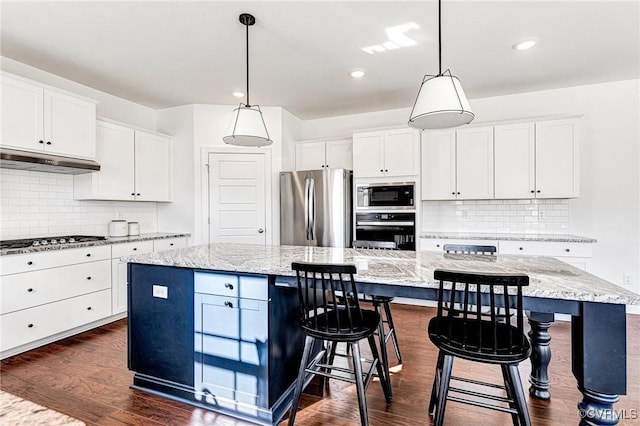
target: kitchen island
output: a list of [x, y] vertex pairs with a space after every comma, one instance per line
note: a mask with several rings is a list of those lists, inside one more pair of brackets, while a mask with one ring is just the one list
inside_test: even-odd
[[263, 424], [275, 424], [286, 412], [300, 355], [303, 338], [296, 324], [297, 306], [294, 275], [290, 268], [293, 261], [353, 263], [359, 268], [356, 277], [360, 292], [432, 300], [436, 298], [437, 282], [432, 278], [435, 268], [482, 272], [526, 273], [530, 278], [524, 301], [532, 328], [530, 335], [534, 348], [532, 356], [531, 395], [541, 398], [549, 398], [548, 365], [550, 358], [548, 329], [555, 313], [572, 314], [572, 369], [583, 397], [579, 405], [591, 424], [617, 424], [617, 417], [612, 407], [620, 394], [626, 394], [626, 304], [640, 304], [640, 296], [550, 257], [503, 255], [488, 257], [428, 252], [387, 251], [289, 246], [267, 246], [221, 243], [129, 257], [129, 368], [135, 372], [133, 387]]

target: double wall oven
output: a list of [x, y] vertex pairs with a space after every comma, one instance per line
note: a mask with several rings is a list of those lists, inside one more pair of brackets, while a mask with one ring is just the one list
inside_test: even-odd
[[401, 182], [403, 183], [367, 184], [356, 184], [355, 235], [354, 247], [386, 248], [405, 250], [415, 250], [415, 182]]

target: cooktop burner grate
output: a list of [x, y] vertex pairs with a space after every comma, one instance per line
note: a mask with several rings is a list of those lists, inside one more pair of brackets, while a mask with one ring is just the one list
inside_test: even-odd
[[72, 243], [99, 241], [106, 240], [106, 237], [102, 236], [72, 235], [68, 236], [50, 237], [38, 238], [34, 238], [11, 240], [4, 240], [0, 241], [0, 249], [13, 249], [33, 247], [39, 247], [60, 245]]

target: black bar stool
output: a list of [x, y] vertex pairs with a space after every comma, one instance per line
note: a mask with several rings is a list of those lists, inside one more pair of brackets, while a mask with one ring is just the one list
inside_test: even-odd
[[[387, 402], [391, 402], [390, 388], [379, 357], [374, 336], [380, 322], [380, 316], [376, 311], [361, 309], [359, 299], [355, 297], [341, 297], [337, 294], [358, 294], [353, 275], [357, 272], [354, 264], [320, 264], [304, 262], [293, 262], [292, 269], [296, 271], [300, 309], [299, 319], [302, 329], [306, 336], [304, 349], [295, 388], [288, 425], [294, 425], [301, 394], [304, 387], [316, 375], [345, 381], [356, 384], [360, 413], [361, 425], [369, 425], [365, 392], [376, 370]], [[352, 355], [353, 370], [333, 365], [336, 344], [346, 342]], [[359, 341], [364, 339], [368, 341], [372, 355], [371, 366], [364, 372], [360, 354]], [[314, 349], [314, 342], [322, 343], [322, 348], [316, 353]], [[323, 346], [325, 342], [330, 344], [330, 348]]]
[[[439, 282], [437, 315], [429, 321], [428, 330], [429, 338], [439, 350], [438, 358], [429, 407], [430, 415], [435, 415], [434, 424], [439, 426], [443, 423], [447, 400], [510, 413], [515, 426], [531, 426], [524, 393], [518, 370], [518, 364], [528, 358], [531, 352], [531, 345], [524, 332], [522, 287], [529, 285], [529, 278], [525, 275], [485, 274], [454, 271], [436, 270], [433, 275]], [[454, 357], [459, 357], [467, 360], [500, 365], [502, 370], [504, 386], [451, 376]], [[483, 393], [469, 389], [450, 386], [451, 380], [502, 389], [506, 392], [506, 397]], [[515, 306], [516, 326], [500, 320], [499, 305], [504, 307], [506, 318], [510, 318], [512, 310]], [[490, 308], [488, 314], [477, 308], [484, 304]], [[479, 286], [486, 287], [485, 293], [478, 291]]]

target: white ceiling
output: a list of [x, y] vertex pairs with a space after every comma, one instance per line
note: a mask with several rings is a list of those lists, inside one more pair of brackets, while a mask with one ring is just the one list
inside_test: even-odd
[[[237, 16], [244, 11], [255, 15], [257, 22], [250, 30], [251, 101], [262, 106], [281, 106], [302, 119], [309, 119], [412, 106], [423, 75], [437, 73], [437, 1], [253, 1], [193, 1], [135, 2], [109, 1], [2, 1], [1, 6], [1, 55], [153, 108], [162, 108], [194, 103], [233, 104], [240, 102], [230, 94], [245, 88], [245, 31]], [[442, 0], [443, 67], [459, 77], [469, 99], [607, 81], [640, 78], [640, 0], [614, 1], [468, 1]], [[416, 46], [369, 55], [360, 48], [386, 41], [385, 28], [413, 21], [421, 27], [406, 34], [418, 42]], [[530, 36], [540, 37], [540, 44], [528, 51], [514, 51], [513, 43]], [[367, 75], [357, 82], [348, 75], [353, 68], [363, 68]]]

